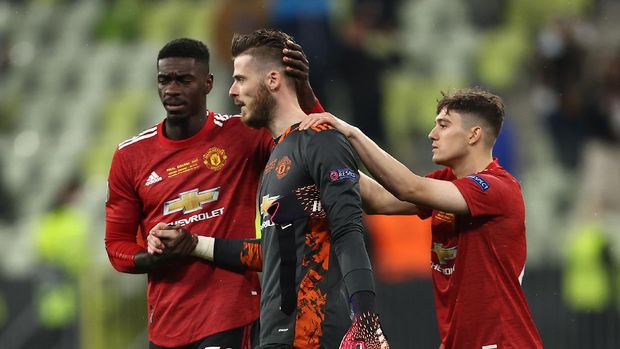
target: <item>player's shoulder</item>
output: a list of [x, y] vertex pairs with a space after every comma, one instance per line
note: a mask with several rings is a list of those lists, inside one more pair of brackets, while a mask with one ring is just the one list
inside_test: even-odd
[[496, 181], [508, 183], [513, 183], [518, 184], [517, 179], [508, 171], [504, 168], [498, 165], [499, 166], [490, 167], [480, 172], [476, 175]]
[[229, 132], [233, 130], [240, 136], [249, 136], [247, 135], [262, 136], [268, 133], [265, 129], [255, 129], [248, 126], [241, 120], [241, 116], [237, 114], [230, 114], [212, 113], [211, 121], [214, 125], [214, 129], [219, 130], [226, 130]]
[[450, 180], [455, 179], [455, 178], [452, 171], [449, 167], [444, 167], [444, 168], [437, 170], [431, 172], [426, 175], [426, 177], [435, 179], [446, 180]]
[[330, 130], [335, 130], [333, 126], [327, 123], [323, 123], [309, 128], [309, 132], [315, 134]]
[[488, 191], [488, 190], [500, 192], [505, 198], [512, 193], [521, 193], [520, 185], [517, 179], [505, 169], [499, 166], [495, 167], [491, 167], [477, 173], [466, 176], [465, 178], [479, 187], [483, 191]]
[[232, 114], [225, 114], [214, 112], [211, 113], [212, 116], [211, 121], [216, 127], [223, 128], [235, 127], [241, 124], [241, 119], [240, 115]]
[[325, 123], [326, 124], [320, 124], [304, 130], [299, 130], [295, 128], [294, 131], [297, 131], [301, 137], [311, 139], [318, 139], [338, 137], [345, 137], [339, 131], [329, 124]]
[[159, 131], [158, 129], [158, 125], [154, 126], [140, 132], [136, 135], [119, 143], [117, 146], [117, 151], [125, 150], [135, 146], [142, 145], [147, 145], [151, 140], [155, 139]]

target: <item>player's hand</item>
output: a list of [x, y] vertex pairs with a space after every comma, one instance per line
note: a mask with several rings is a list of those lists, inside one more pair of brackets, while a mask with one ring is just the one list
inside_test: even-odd
[[299, 126], [299, 130], [304, 130], [322, 124], [329, 124], [348, 137], [353, 133], [355, 127], [327, 112], [319, 113], [310, 114], [304, 119], [302, 121]]
[[339, 347], [341, 349], [389, 349], [389, 345], [381, 327], [378, 315], [374, 313], [363, 313], [355, 315], [352, 325], [343, 338]]
[[287, 39], [286, 46], [283, 50], [283, 63], [285, 66], [285, 71], [287, 74], [295, 79], [296, 90], [299, 104], [303, 110], [310, 110], [318, 102], [311, 87], [309, 80], [309, 75], [310, 71], [309, 62], [300, 45], [290, 40]]
[[[165, 223], [159, 223], [154, 227], [152, 228], [147, 237], [147, 249], [148, 253], [152, 255], [157, 254], [163, 254], [164, 252], [165, 246], [161, 239], [158, 237], [160, 230], [164, 230], [168, 228], [168, 225]], [[154, 233], [157, 231], [158, 233]]]
[[149, 232], [149, 236], [147, 238], [149, 253], [159, 253], [167, 255], [182, 256], [188, 256], [193, 252], [198, 242], [198, 237], [179, 226], [171, 226], [164, 223], [159, 223]]

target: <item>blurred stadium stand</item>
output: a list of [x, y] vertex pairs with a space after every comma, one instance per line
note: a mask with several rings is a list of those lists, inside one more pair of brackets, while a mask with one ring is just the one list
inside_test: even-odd
[[[620, 348], [620, 99], [620, 69], [613, 66], [620, 55], [620, 2], [612, 0], [463, 0], [446, 3], [430, 0], [355, 0], [322, 2], [320, 15], [321, 33], [331, 41], [329, 60], [318, 62], [329, 53], [312, 41], [309, 20], [287, 6], [289, 1], [256, 1], [249, 11], [231, 11], [243, 7], [243, 1], [35, 0], [0, 2], [0, 247], [0, 348], [146, 348], [145, 276], [117, 274], [109, 265], [103, 243], [106, 174], [115, 145], [164, 118], [155, 87], [155, 58], [162, 43], [182, 35], [203, 39], [211, 48], [215, 87], [207, 102], [213, 111], [235, 112], [227, 96], [231, 73], [225, 50], [230, 30], [252, 30], [251, 25], [279, 22], [302, 32], [297, 37], [313, 63], [313, 85], [321, 87], [325, 105], [335, 113], [377, 132], [377, 121], [385, 131], [382, 141], [396, 157], [420, 173], [433, 169], [426, 136], [433, 121], [435, 103], [440, 91], [481, 84], [503, 96], [507, 102], [510, 134], [500, 155], [522, 183], [527, 207], [528, 259], [524, 287], [546, 348]], [[404, 234], [380, 219], [369, 221], [370, 243], [378, 273], [379, 307], [393, 348], [436, 348], [438, 344], [429, 276], [419, 271], [416, 257], [406, 269], [384, 259], [392, 252], [379, 234]], [[361, 76], [372, 66], [378, 115], [356, 119], [360, 105], [369, 100], [362, 84], [353, 83], [349, 62], [358, 62]], [[407, 240], [412, 253], [423, 254], [419, 239]], [[423, 234], [424, 229], [412, 224], [406, 231]], [[598, 107], [574, 104], [582, 98]], [[48, 227], [68, 227], [58, 232]], [[294, 27], [294, 20], [307, 25]]]

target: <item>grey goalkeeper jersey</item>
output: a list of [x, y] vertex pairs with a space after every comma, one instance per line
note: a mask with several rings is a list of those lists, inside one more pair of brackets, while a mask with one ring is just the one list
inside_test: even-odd
[[359, 173], [352, 146], [341, 133], [324, 124], [309, 130], [299, 131], [295, 124], [279, 138], [264, 171], [260, 186], [258, 199], [261, 216], [263, 271], [260, 324], [261, 330], [260, 339], [261, 347], [272, 344], [286, 344], [296, 348], [337, 348], [343, 336], [351, 324], [350, 295], [359, 291], [374, 291], [374, 282], [370, 264], [363, 238], [362, 213], [359, 185]]

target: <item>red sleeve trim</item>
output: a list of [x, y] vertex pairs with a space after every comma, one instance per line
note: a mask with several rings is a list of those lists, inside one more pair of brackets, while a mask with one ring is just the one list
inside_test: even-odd
[[326, 112], [325, 111], [319, 100], [317, 98], [315, 105], [311, 108], [309, 110], [305, 110], [303, 111], [307, 114], [318, 113]]

